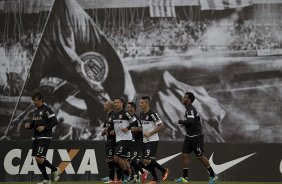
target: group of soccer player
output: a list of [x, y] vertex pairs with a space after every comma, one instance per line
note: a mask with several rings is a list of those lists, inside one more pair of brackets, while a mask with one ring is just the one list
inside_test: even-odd
[[[147, 170], [152, 174], [152, 180], [148, 184], [154, 184], [164, 182], [167, 178], [170, 171], [159, 164], [155, 161], [159, 140], [158, 132], [164, 128], [164, 124], [156, 112], [150, 109], [150, 96], [142, 96], [139, 103], [141, 111], [139, 118], [136, 114], [136, 104], [133, 102], [126, 103], [124, 98], [120, 97], [110, 101], [105, 102], [104, 107], [105, 112], [107, 112], [107, 117], [103, 127], [102, 134], [107, 136], [106, 158], [109, 168], [109, 183], [133, 183], [138, 181], [139, 173], [140, 171], [142, 178], [142, 183], [145, 183], [147, 176]], [[182, 149], [182, 177], [176, 179], [175, 182], [180, 183], [188, 183], [188, 169], [190, 165], [189, 153], [194, 152], [199, 161], [202, 163], [207, 170], [210, 176], [208, 184], [215, 184], [218, 178], [210, 165], [209, 161], [204, 155], [204, 137], [201, 124], [200, 117], [196, 109], [192, 104], [196, 98], [192, 92], [187, 92], [183, 95], [182, 102], [186, 109], [185, 113], [184, 120], [180, 119], [178, 123], [181, 127], [185, 128], [186, 134]], [[162, 174], [162, 180], [159, 179], [156, 173], [156, 169], [160, 170]]]
[[[120, 97], [116, 98], [112, 101], [106, 101], [104, 104], [104, 110], [107, 114], [101, 134], [107, 136], [106, 153], [106, 159], [109, 169], [109, 183], [124, 184], [137, 182], [139, 179], [139, 173], [141, 173], [142, 184], [146, 182], [147, 176], [147, 172], [151, 172], [152, 180], [148, 184], [155, 184], [166, 181], [170, 171], [159, 164], [155, 161], [159, 140], [158, 132], [164, 128], [164, 124], [156, 112], [150, 109], [150, 96], [142, 96], [139, 101], [141, 112], [139, 116], [135, 115], [137, 105], [133, 102], [126, 103], [124, 98]], [[50, 184], [51, 180], [46, 172], [46, 167], [51, 168], [54, 181], [58, 181], [60, 177], [61, 172], [59, 168], [52, 165], [45, 157], [50, 143], [52, 139], [52, 128], [59, 123], [51, 108], [46, 105], [40, 92], [36, 91], [32, 96], [33, 103], [36, 107], [33, 112], [29, 115], [32, 119], [26, 120], [24, 126], [28, 129], [34, 129], [34, 136], [32, 156], [34, 156], [44, 180], [37, 184]], [[184, 119], [179, 119], [178, 124], [185, 129], [186, 133], [182, 149], [182, 166], [183, 176], [175, 180], [178, 183], [188, 183], [188, 169], [190, 164], [189, 153], [194, 152], [198, 159], [206, 168], [210, 176], [208, 184], [215, 184], [218, 177], [214, 172], [208, 160], [204, 155], [204, 136], [202, 132], [200, 117], [196, 109], [192, 104], [195, 99], [194, 93], [186, 92], [182, 98], [182, 102], [186, 109]], [[159, 179], [155, 169], [160, 170], [163, 178]]]
[[[106, 153], [106, 162], [108, 163], [109, 171], [109, 183], [132, 183], [140, 181], [139, 172], [141, 173], [142, 184], [146, 182], [148, 170], [151, 174], [153, 179], [148, 183], [153, 184], [162, 182], [166, 180], [170, 171], [159, 164], [155, 161], [159, 140], [158, 132], [165, 127], [157, 113], [150, 109], [150, 96], [144, 96], [140, 98], [140, 104], [141, 111], [140, 116], [136, 116], [136, 104], [133, 102], [126, 103], [124, 98], [120, 97], [115, 98], [113, 101], [106, 101], [104, 105], [104, 110], [107, 114], [103, 127], [102, 134], [107, 136]], [[162, 179], [160, 180], [156, 172], [156, 169], [160, 170], [162, 174]]]

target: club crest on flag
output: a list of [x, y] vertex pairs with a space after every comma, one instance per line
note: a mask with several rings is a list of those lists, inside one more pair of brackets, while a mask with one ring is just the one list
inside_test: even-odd
[[91, 51], [83, 54], [80, 57], [82, 61], [81, 66], [82, 72], [85, 78], [89, 80], [93, 83], [95, 84], [104, 82], [107, 77], [109, 68], [108, 65], [106, 58], [102, 55], [96, 52]]

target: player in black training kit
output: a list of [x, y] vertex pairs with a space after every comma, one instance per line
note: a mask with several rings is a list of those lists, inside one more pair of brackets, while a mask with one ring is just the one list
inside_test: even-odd
[[104, 110], [107, 114], [107, 115], [104, 122], [102, 133], [103, 137], [105, 135], [107, 136], [106, 151], [106, 161], [108, 165], [109, 169], [109, 180], [104, 178], [102, 180], [106, 182], [113, 183], [115, 178], [115, 165], [113, 157], [114, 155], [116, 140], [112, 118], [114, 106], [114, 102], [112, 101], [106, 101], [104, 104]]
[[50, 143], [52, 139], [52, 128], [59, 123], [55, 115], [52, 111], [47, 105], [43, 103], [43, 98], [40, 92], [34, 92], [32, 96], [32, 100], [34, 104], [36, 107], [33, 112], [32, 117], [32, 121], [30, 122], [25, 123], [25, 128], [30, 129], [34, 129], [34, 137], [32, 154], [35, 158], [39, 168], [44, 178], [44, 180], [37, 184], [50, 184], [51, 182], [47, 173], [46, 172], [46, 167], [50, 168], [52, 171], [54, 181], [58, 181], [60, 176], [60, 170], [51, 164], [45, 157]]
[[192, 104], [195, 98], [194, 94], [191, 92], [186, 92], [183, 97], [182, 102], [184, 106], [185, 104], [186, 110], [184, 120], [179, 120], [178, 123], [179, 125], [184, 127], [186, 131], [186, 134], [182, 149], [182, 152], [183, 176], [175, 180], [178, 183], [187, 183], [188, 181], [188, 169], [190, 161], [189, 160], [189, 154], [193, 151], [196, 155], [199, 161], [206, 167], [208, 172], [210, 175], [210, 179], [208, 183], [209, 184], [213, 184], [216, 182], [217, 178], [208, 160], [204, 155], [203, 144], [204, 135], [202, 133], [202, 129], [200, 121], [200, 117], [196, 109]]
[[163, 176], [162, 181], [164, 182], [167, 178], [169, 173], [169, 169], [163, 167], [155, 161], [159, 140], [158, 132], [164, 127], [162, 120], [159, 118], [158, 114], [150, 109], [150, 97], [146, 96], [142, 96], [140, 100], [140, 107], [142, 111], [140, 115], [140, 121], [142, 125], [143, 135], [143, 144], [144, 142], [142, 155], [144, 161], [147, 166], [147, 170], [152, 174], [153, 178], [153, 180], [149, 182], [149, 184], [153, 184], [160, 183], [156, 173], [155, 168], [159, 169], [162, 173]]
[[[134, 125], [136, 126], [132, 126], [131, 129], [133, 138], [132, 143], [132, 150], [131, 163], [130, 163], [133, 168], [135, 173], [134, 173], [136, 181], [137, 183], [139, 180], [139, 171], [142, 175], [142, 183], [146, 183], [145, 182], [147, 178], [147, 171], [142, 169], [142, 168], [146, 169], [146, 167], [144, 163], [143, 163], [141, 159], [142, 157], [143, 139], [143, 135], [142, 128], [140, 121], [137, 122], [139, 123]], [[137, 120], [139, 119], [135, 112], [136, 112], [136, 103], [134, 102], [128, 102], [126, 106], [126, 111], [131, 113]]]

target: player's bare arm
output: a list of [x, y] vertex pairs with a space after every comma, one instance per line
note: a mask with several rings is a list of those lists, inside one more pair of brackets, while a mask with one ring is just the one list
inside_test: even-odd
[[164, 128], [164, 124], [163, 123], [159, 123], [161, 124], [157, 124], [159, 125], [153, 130], [149, 132], [145, 132], [143, 135], [146, 137], [149, 137], [154, 134], [158, 132], [162, 129]]

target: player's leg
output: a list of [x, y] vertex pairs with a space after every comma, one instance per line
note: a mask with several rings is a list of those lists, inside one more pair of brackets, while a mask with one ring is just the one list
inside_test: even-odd
[[144, 172], [142, 168], [138, 163], [141, 157], [142, 145], [142, 139], [137, 139], [131, 143], [133, 144], [132, 148], [133, 148], [132, 152], [133, 156], [131, 158], [131, 162], [130, 164], [133, 168], [133, 172], [135, 181], [138, 182], [140, 181], [139, 176], [139, 171], [143, 176]]
[[158, 145], [159, 141], [152, 141], [154, 142], [149, 142], [147, 147], [149, 147], [150, 151], [150, 156], [151, 160], [150, 164], [155, 168], [161, 171], [162, 173], [162, 177], [163, 175], [162, 179], [163, 183], [167, 178], [169, 173], [170, 172], [168, 168], [165, 168], [155, 161], [156, 153], [157, 153]]
[[209, 180], [209, 184], [213, 184], [217, 181], [218, 177], [214, 172], [211, 166], [210, 165], [209, 160], [203, 155], [199, 156], [197, 156], [197, 157], [203, 165], [204, 165], [208, 172], [210, 176]]
[[182, 177], [177, 178], [175, 181], [178, 183], [187, 183], [188, 181], [188, 170], [190, 163], [190, 159], [189, 155], [192, 151], [192, 148], [189, 141], [189, 137], [187, 136], [186, 135], [184, 142], [183, 142], [181, 158], [182, 173]]
[[142, 157], [143, 159], [143, 151], [145, 144], [144, 142], [143, 144], [143, 139], [142, 136], [139, 140], [138, 138], [138, 142], [137, 155], [138, 155], [137, 158], [138, 158], [137, 163], [142, 169], [143, 167], [143, 173], [141, 172], [142, 173], [141, 177], [142, 183], [145, 183], [147, 179], [148, 173], [148, 169], [146, 165], [144, 163]]
[[115, 145], [115, 140], [108, 140], [106, 146], [106, 161], [108, 165], [109, 170], [109, 174], [108, 177], [102, 178], [102, 182], [103, 181], [106, 183], [113, 182], [115, 179], [115, 165], [113, 157], [114, 153]]
[[155, 160], [154, 160], [156, 156], [157, 146], [158, 142], [156, 140], [156, 143], [152, 142], [148, 142], [144, 144], [143, 157], [144, 162], [146, 165], [148, 170], [151, 174], [153, 178], [153, 180], [149, 183], [160, 183], [160, 181], [156, 173], [155, 167], [156, 168]]
[[[42, 164], [46, 167], [50, 168], [52, 172], [53, 178], [54, 181], [58, 181], [60, 177], [61, 172], [59, 168], [60, 167], [56, 167], [53, 165], [45, 158]], [[46, 146], [44, 147], [46, 147], [46, 152], [47, 152], [49, 145], [51, 141], [52, 140], [46, 139], [41, 139], [43, 140], [39, 142], [42, 143], [42, 147]]]
[[45, 159], [46, 154], [48, 149], [49, 143], [48, 145], [44, 144], [42, 140], [38, 139], [37, 139], [33, 141], [33, 145], [32, 156], [34, 156], [37, 163], [38, 167], [41, 172], [44, 179], [43, 181], [38, 184], [50, 184], [51, 182], [51, 181], [46, 171], [46, 168], [44, 164], [43, 163]]
[[131, 140], [125, 140], [124, 142], [123, 140], [124, 153], [122, 157], [126, 166], [126, 170], [124, 171], [125, 175], [124, 178], [124, 182], [127, 182], [132, 183], [134, 179], [134, 177], [130, 163], [131, 163], [131, 157], [133, 156], [132, 151], [133, 153], [132, 142]]
[[118, 141], [115, 149], [114, 158], [115, 162], [117, 162], [120, 166], [122, 169], [126, 169], [126, 165], [125, 165], [123, 160], [122, 157], [123, 156], [127, 154], [125, 153], [124, 155], [124, 147], [121, 140], [120, 142], [119, 140], [119, 143]]
[[128, 158], [128, 153], [130, 150], [129, 148], [131, 140], [130, 141], [124, 140], [117, 142], [117, 145], [114, 158], [117, 163], [118, 161], [118, 163], [124, 174], [124, 180], [128, 180], [132, 177], [130, 177], [131, 171], [132, 170], [128, 169], [129, 164], [127, 160]]
[[196, 155], [198, 159], [204, 166], [207, 170], [210, 176], [209, 183], [210, 184], [214, 184], [216, 182], [217, 178], [217, 177], [214, 172], [211, 166], [210, 165], [209, 160], [204, 156], [203, 141], [204, 136], [202, 135], [200, 136], [194, 137], [192, 141], [194, 148], [194, 152]]

